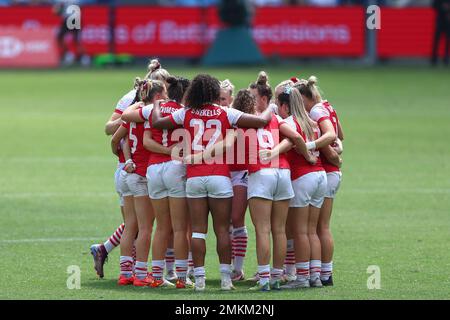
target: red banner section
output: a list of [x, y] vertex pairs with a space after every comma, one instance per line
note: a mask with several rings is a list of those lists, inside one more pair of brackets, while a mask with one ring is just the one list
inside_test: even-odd
[[381, 8], [381, 28], [377, 34], [377, 44], [378, 56], [383, 58], [398, 57], [429, 57], [431, 54], [435, 28], [435, 13], [433, 9], [429, 8], [405, 8], [401, 9], [387, 8]]
[[25, 30], [18, 28], [11, 28], [0, 29], [0, 67], [54, 67], [58, 66], [59, 62], [58, 50], [56, 44], [51, 28], [42, 28], [34, 30]]
[[[59, 27], [63, 22], [60, 17], [53, 12], [51, 7], [34, 7], [0, 7], [0, 29], [7, 27], [12, 27], [21, 28], [25, 30], [38, 30], [42, 28], [48, 27], [52, 28], [53, 36], [55, 39]], [[88, 6], [81, 9], [81, 27], [82, 31], [81, 36], [85, 49], [88, 54], [94, 54], [103, 53], [108, 51], [109, 36], [108, 19], [108, 8], [100, 6]], [[70, 44], [70, 35], [67, 40]]]
[[[279, 8], [258, 8], [256, 12], [252, 30], [254, 38], [265, 55], [296, 56], [360, 56], [364, 54], [364, 16], [363, 9], [358, 7], [348, 8], [314, 8], [283, 7]], [[194, 57], [202, 55], [209, 44], [214, 40], [216, 33], [221, 26], [215, 9], [182, 8], [184, 9], [122, 7], [117, 10], [117, 30], [116, 40], [118, 51], [140, 55], [179, 56], [190, 56]]]
[[254, 38], [261, 48], [264, 54], [270, 55], [293, 56], [363, 56], [365, 44], [365, 19], [363, 7], [322, 8], [302, 7], [280, 7], [278, 8], [261, 8], [257, 9], [254, 22], [253, 34]]
[[[265, 55], [294, 56], [362, 56], [364, 52], [364, 12], [362, 7], [324, 8], [294, 7], [282, 7], [278, 8], [257, 8], [253, 25], [253, 36]], [[116, 12], [115, 45], [117, 53], [128, 53], [140, 56], [197, 57], [203, 55], [214, 38], [221, 25], [215, 8], [202, 9], [198, 8], [134, 7], [117, 7]], [[108, 11], [106, 7], [88, 6], [82, 8], [81, 28], [82, 40], [88, 54], [96, 54], [108, 51], [109, 34], [108, 29]], [[0, 7], [0, 27], [7, 25], [29, 29], [51, 26], [55, 32], [62, 22], [49, 7]]]

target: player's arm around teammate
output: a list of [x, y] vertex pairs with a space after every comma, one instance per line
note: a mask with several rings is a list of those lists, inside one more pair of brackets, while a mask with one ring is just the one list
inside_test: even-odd
[[[251, 217], [256, 231], [256, 246], [258, 266], [258, 284], [252, 290], [268, 291], [272, 289], [279, 289], [283, 270], [283, 264], [286, 253], [286, 237], [285, 228], [289, 205], [289, 201], [294, 195], [291, 183], [289, 165], [284, 154], [269, 162], [261, 161], [257, 154], [252, 156], [255, 151], [249, 150], [249, 166], [248, 197]], [[268, 149], [272, 149], [280, 143], [282, 120], [278, 117], [271, 114], [271, 121], [263, 128], [257, 129], [256, 140], [257, 151]], [[272, 97], [272, 90], [269, 84], [267, 75], [261, 71], [256, 82], [250, 85], [250, 90], [256, 98], [256, 112], [260, 114], [269, 110], [269, 102]], [[271, 233], [273, 241], [273, 269], [270, 268], [270, 237]], [[306, 153], [306, 146], [297, 139], [295, 131], [293, 137], [300, 148]], [[289, 127], [285, 133], [289, 134]]]
[[[333, 264], [332, 260], [334, 248], [334, 243], [330, 227], [330, 223], [333, 204], [334, 199], [341, 183], [342, 175], [339, 166], [329, 162], [326, 157], [322, 156], [322, 163], [327, 175], [327, 187], [324, 202], [321, 209], [318, 225], [318, 234], [321, 242], [322, 252], [321, 280], [324, 285], [333, 285], [332, 272], [333, 268]], [[333, 130], [336, 136], [343, 139], [343, 133], [340, 133], [339, 119], [334, 109], [327, 101], [322, 99], [317, 84], [317, 78], [312, 76], [307, 80], [302, 80], [296, 85], [301, 93], [306, 109], [314, 121], [318, 122], [322, 133], [326, 130], [330, 131]]]
[[[292, 150], [288, 154], [288, 159], [291, 169], [291, 178], [295, 196], [291, 199], [287, 223], [288, 234], [292, 236], [294, 243], [297, 276], [295, 280], [282, 287], [289, 289], [313, 286], [321, 286], [320, 278], [321, 256], [321, 247], [317, 232], [317, 226], [321, 208], [326, 189], [326, 175], [319, 158], [316, 164], [312, 164]], [[310, 119], [304, 107], [300, 92], [288, 85], [276, 98], [280, 115], [287, 123], [307, 140], [311, 141], [319, 137], [319, 130], [315, 122]], [[314, 155], [319, 156], [318, 150]]]
[[[213, 225], [217, 240], [217, 251], [219, 258], [222, 282], [221, 286], [223, 290], [230, 290], [234, 288], [231, 282], [230, 274], [231, 250], [229, 235], [229, 229], [231, 213], [231, 200], [233, 193], [228, 166], [223, 160], [219, 163], [206, 163], [187, 165], [187, 177], [186, 190], [191, 217], [192, 233], [192, 246], [195, 269], [195, 290], [205, 290], [205, 261], [206, 245], [205, 241], [208, 225], [208, 212], [211, 211], [213, 219]], [[186, 130], [186, 134], [190, 147], [185, 154], [193, 152], [202, 152], [209, 145], [213, 145], [225, 135], [233, 126], [256, 127], [266, 125], [269, 116], [261, 117], [245, 115], [236, 110], [218, 106], [220, 94], [220, 84], [218, 80], [208, 75], [198, 75], [192, 82], [186, 94], [186, 104], [188, 108], [181, 109], [167, 117], [161, 117], [159, 108], [155, 106], [152, 118], [154, 127], [161, 129], [172, 129], [181, 124]]]
[[[171, 284], [163, 279], [162, 274], [164, 267], [164, 258], [170, 235], [173, 229], [174, 237], [176, 266], [178, 279], [176, 284], [177, 288], [184, 288], [190, 285], [186, 275], [188, 264], [188, 251], [189, 245], [187, 235], [188, 224], [189, 220], [187, 208], [185, 191], [186, 169], [184, 164], [172, 157], [171, 151], [177, 142], [172, 136], [172, 130], [161, 130], [153, 128], [151, 115], [154, 105], [150, 105], [140, 110], [133, 110], [123, 115], [128, 119], [132, 119], [136, 121], [142, 121], [147, 120], [144, 136], [144, 146], [151, 152], [147, 173], [149, 195], [156, 213], [157, 224], [152, 251], [152, 258], [153, 274], [155, 281], [152, 286], [170, 286]], [[167, 79], [169, 84], [168, 93], [170, 101], [162, 103], [163, 114], [167, 116], [183, 107], [180, 102], [188, 85], [187, 79], [171, 77]], [[159, 110], [161, 101], [155, 99], [167, 97], [156, 97], [153, 102]]]
[[126, 184], [127, 175], [133, 173], [135, 169], [135, 165], [131, 157], [131, 153], [129, 145], [121, 144], [122, 140], [128, 143], [127, 134], [128, 136], [128, 130], [126, 126], [120, 126], [111, 139], [111, 145], [113, 153], [115, 153], [119, 147], [123, 150], [125, 157], [125, 163], [124, 167], [121, 171], [119, 176], [122, 196], [123, 196], [123, 204], [124, 222], [126, 226], [122, 234], [120, 245], [120, 274], [118, 282], [119, 285], [126, 285], [133, 284], [134, 280], [133, 273], [134, 264], [133, 249], [138, 230], [138, 225], [135, 211], [133, 194]]
[[[138, 236], [136, 240], [136, 277], [134, 281], [134, 286], [148, 286], [154, 284], [154, 278], [148, 275], [148, 256], [151, 243], [151, 237], [155, 213], [151, 202], [148, 196], [148, 188], [146, 175], [150, 152], [145, 148], [143, 143], [145, 126], [143, 122], [130, 122], [128, 126], [131, 151], [133, 160], [136, 165], [135, 172], [127, 176], [127, 184], [133, 194], [136, 214], [139, 228]], [[136, 109], [141, 112], [144, 107], [150, 105], [157, 98], [165, 98], [165, 86], [163, 82], [156, 80], [143, 80], [137, 79], [136, 82], [138, 89], [140, 99], [143, 103]], [[135, 109], [136, 105], [130, 108]]]

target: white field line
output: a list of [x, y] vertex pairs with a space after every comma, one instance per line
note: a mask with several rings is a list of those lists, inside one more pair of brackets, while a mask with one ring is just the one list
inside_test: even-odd
[[117, 196], [117, 193], [111, 192], [25, 192], [23, 193], [0, 193], [0, 198], [13, 198], [11, 199], [20, 198], [46, 198], [67, 197], [78, 197], [87, 198], [108, 197], [106, 198]]
[[37, 243], [56, 242], [74, 242], [81, 241], [79, 242], [90, 241], [97, 241], [101, 238], [97, 237], [98, 238], [92, 237], [84, 237], [79, 238], [44, 238], [16, 239], [0, 239], [0, 244], [10, 244], [31, 243]]
[[18, 163], [16, 162], [25, 163], [38, 163], [42, 162], [47, 163], [77, 163], [82, 164], [88, 162], [92, 162], [96, 163], [101, 162], [110, 163], [114, 163], [113, 157], [98, 157], [94, 156], [88, 157], [78, 157], [73, 157], [8, 157], [10, 158], [4, 157], [0, 157], [0, 161], [5, 162], [11, 162]]
[[340, 192], [359, 194], [387, 194], [385, 193], [392, 194], [406, 193], [417, 194], [450, 194], [450, 188], [371, 188], [349, 189], [343, 188]]

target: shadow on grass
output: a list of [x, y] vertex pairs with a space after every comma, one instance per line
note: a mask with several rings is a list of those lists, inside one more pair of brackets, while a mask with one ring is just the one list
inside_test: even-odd
[[[83, 284], [83, 286], [92, 289], [104, 291], [115, 291], [127, 293], [140, 293], [147, 292], [150, 294], [160, 295], [162, 297], [169, 297], [173, 295], [191, 295], [200, 296], [204, 294], [212, 294], [222, 296], [230, 295], [230, 299], [234, 293], [249, 294], [253, 295], [256, 294], [268, 294], [266, 293], [247, 291], [250, 287], [254, 286], [254, 282], [244, 281], [234, 283], [236, 290], [230, 291], [222, 291], [220, 288], [220, 279], [206, 279], [206, 288], [205, 292], [196, 292], [192, 289], [177, 289], [173, 287], [171, 288], [153, 288], [147, 287], [143, 288], [135, 287], [131, 285], [127, 286], [119, 286], [116, 279], [93, 279], [91, 278]], [[273, 291], [274, 297], [278, 292]]]

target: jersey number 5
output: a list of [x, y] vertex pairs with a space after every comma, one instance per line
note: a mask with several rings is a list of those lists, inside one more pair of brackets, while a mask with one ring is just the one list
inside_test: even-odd
[[138, 141], [138, 139], [136, 135], [134, 135], [133, 130], [136, 129], [136, 123], [132, 122], [131, 121], [129, 128], [129, 139], [132, 141], [131, 154], [134, 154], [136, 150]]

